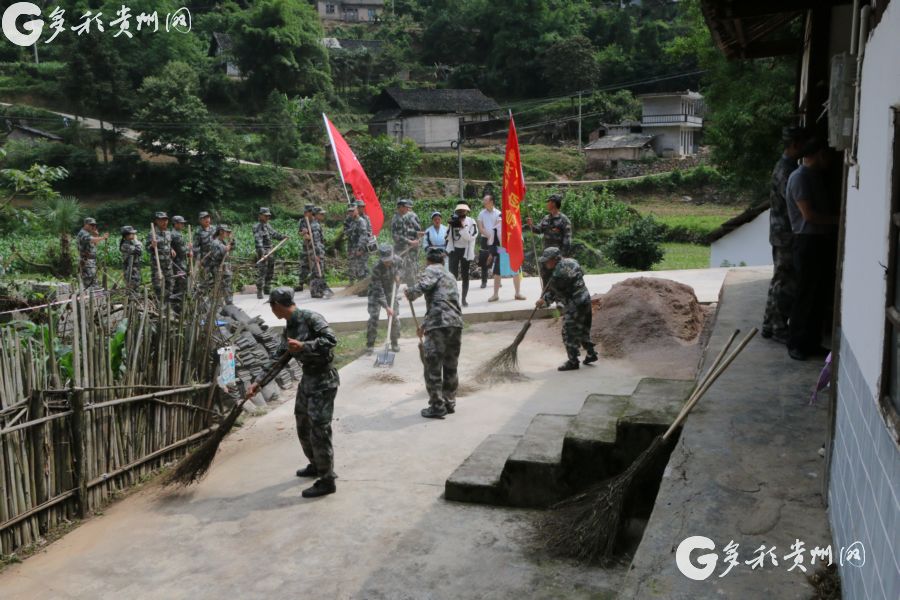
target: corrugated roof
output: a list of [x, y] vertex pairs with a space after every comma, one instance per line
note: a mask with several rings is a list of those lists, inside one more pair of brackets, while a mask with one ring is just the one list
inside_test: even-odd
[[613, 135], [609, 135], [599, 138], [593, 142], [584, 147], [585, 150], [627, 148], [640, 148], [648, 146], [656, 136], [652, 135], [630, 133], [632, 134]]
[[392, 109], [398, 109], [405, 113], [454, 113], [461, 114], [494, 112], [500, 110], [500, 106], [492, 99], [486, 96], [479, 89], [412, 89], [388, 88], [375, 100], [375, 111], [382, 111]]

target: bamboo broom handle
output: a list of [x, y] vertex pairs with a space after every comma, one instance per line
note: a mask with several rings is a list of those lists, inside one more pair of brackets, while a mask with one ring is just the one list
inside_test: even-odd
[[709, 368], [703, 376], [698, 382], [695, 388], [682, 407], [677, 416], [676, 421], [682, 415], [709, 378], [718, 367], [723, 359], [734, 340], [740, 332], [740, 329], [736, 329], [729, 338]]
[[282, 246], [288, 241], [287, 237], [280, 242], [268, 253], [257, 261], [256, 262], [257, 265], [268, 259], [271, 256]]
[[715, 371], [706, 379], [702, 385], [688, 402], [676, 419], [662, 437], [663, 440], [667, 440], [677, 427], [682, 423], [693, 408], [709, 388], [728, 367], [758, 332], [758, 328], [753, 328], [735, 349]]

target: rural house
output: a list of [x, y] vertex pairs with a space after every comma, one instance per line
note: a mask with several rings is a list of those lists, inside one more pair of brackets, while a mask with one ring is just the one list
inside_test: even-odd
[[376, 22], [384, 10], [384, 0], [354, 0], [347, 2], [343, 2], [335, 0], [318, 0], [316, 4], [318, 13], [321, 19], [329, 21], [358, 22]]
[[375, 100], [373, 106], [374, 115], [369, 125], [370, 135], [387, 135], [398, 141], [411, 138], [420, 148], [430, 149], [449, 148], [459, 137], [460, 129], [489, 122], [497, 117], [500, 109], [497, 103], [477, 89], [419, 89], [407, 90], [396, 88], [390, 88], [383, 91]]
[[638, 96], [642, 103], [641, 127], [644, 134], [655, 134], [654, 147], [657, 155], [668, 157], [682, 157], [695, 155], [697, 146], [696, 134], [702, 129], [703, 96], [696, 92], [685, 91], [681, 92], [644, 94]]
[[653, 143], [656, 136], [639, 133], [619, 133], [615, 134], [608, 134], [595, 140], [583, 148], [588, 170], [604, 168], [619, 160], [640, 160], [654, 156]]
[[227, 76], [237, 78], [241, 76], [240, 70], [236, 63], [232, 53], [233, 47], [233, 41], [228, 33], [213, 32], [209, 53], [209, 56], [216, 58], [219, 68], [224, 70]]
[[728, 266], [764, 266], [773, 264], [771, 247], [769, 243], [769, 203], [765, 202], [756, 205], [727, 221], [707, 236], [706, 242], [710, 244], [710, 268]]

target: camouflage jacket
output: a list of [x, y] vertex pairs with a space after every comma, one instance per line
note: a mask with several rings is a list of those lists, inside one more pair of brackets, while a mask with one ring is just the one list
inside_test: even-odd
[[201, 260], [210, 252], [213, 237], [215, 229], [211, 226], [207, 229], [199, 227], [194, 234], [193, 245], [196, 260]]
[[[157, 247], [157, 251], [160, 262], [164, 264], [172, 259], [171, 253], [172, 247], [172, 232], [168, 230], [162, 231], [156, 229]], [[151, 243], [153, 239], [152, 231], [147, 237], [144, 245], [152, 260], [155, 261], [155, 257], [154, 250]]]
[[770, 245], [777, 247], [790, 247], [793, 235], [786, 200], [786, 188], [789, 177], [798, 166], [797, 160], [783, 155], [776, 165], [773, 171], [770, 194]]
[[555, 216], [549, 214], [545, 215], [539, 223], [531, 228], [532, 232], [543, 235], [544, 247], [557, 247], [564, 255], [568, 254], [571, 245], [572, 235], [572, 224], [568, 217], [561, 213]]
[[281, 241], [287, 237], [275, 229], [271, 224], [267, 223], [257, 222], [252, 229], [256, 249], [257, 253], [261, 253], [260, 256], [270, 251], [274, 245], [272, 240]]
[[231, 273], [230, 263], [227, 259], [229, 254], [227, 245], [222, 241], [218, 239], [213, 239], [211, 245], [210, 251], [204, 260], [206, 269], [215, 276], [223, 262], [222, 271], [229, 274]]
[[430, 264], [419, 275], [416, 284], [409, 289], [409, 294], [412, 300], [425, 295], [427, 309], [423, 324], [425, 331], [445, 327], [452, 327], [459, 328], [463, 327], [463, 321], [456, 281], [452, 274], [444, 268], [442, 264]]
[[387, 308], [393, 293], [394, 284], [398, 274], [398, 270], [396, 264], [390, 266], [378, 259], [371, 271], [371, 277], [368, 290], [368, 298], [369, 304]]
[[569, 258], [562, 258], [558, 262], [551, 274], [543, 299], [548, 303], [558, 301], [567, 304], [571, 302], [577, 304], [590, 303], [590, 296], [583, 278], [583, 271], [576, 260]]
[[81, 260], [96, 260], [96, 246], [93, 244], [92, 239], [95, 235], [84, 229], [78, 231], [76, 238], [79, 255]]
[[186, 270], [187, 256], [190, 249], [188, 245], [187, 241], [180, 231], [174, 230], [171, 233], [171, 247], [175, 252], [175, 256], [173, 259], [174, 264], [178, 266], [182, 270]]
[[324, 256], [325, 245], [324, 244], [324, 231], [321, 223], [316, 220], [311, 220], [309, 224], [311, 228], [311, 236], [309, 241], [303, 235], [307, 230], [307, 223], [304, 217], [299, 220], [299, 231], [302, 239], [301, 252], [309, 252], [311, 243], [316, 255], [320, 257]]
[[409, 242], [417, 239], [417, 234], [419, 230], [418, 219], [414, 213], [410, 212], [403, 215], [395, 214], [391, 223], [391, 233], [394, 244], [394, 248], [395, 252], [404, 252], [409, 246]]
[[134, 240], [122, 240], [119, 247], [123, 262], [123, 266], [127, 268], [141, 265], [141, 261], [143, 250], [141, 242], [136, 239]]
[[287, 350], [287, 339], [294, 339], [304, 343], [304, 347], [300, 352], [292, 353], [293, 358], [301, 364], [304, 374], [317, 376], [319, 385], [326, 388], [338, 388], [339, 380], [337, 372], [332, 366], [337, 338], [326, 320], [321, 314], [311, 311], [297, 308], [286, 323], [278, 351], [278, 355]]
[[361, 252], [366, 254], [369, 240], [369, 236], [365, 220], [361, 217], [357, 217], [350, 225], [347, 231], [348, 247], [348, 254], [353, 255], [357, 255]]

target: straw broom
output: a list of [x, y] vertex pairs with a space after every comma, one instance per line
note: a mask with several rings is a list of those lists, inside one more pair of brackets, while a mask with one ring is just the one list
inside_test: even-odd
[[[232, 428], [243, 409], [244, 404], [252, 397], [248, 394], [236, 404], [213, 432], [191, 453], [185, 456], [167, 476], [163, 481], [164, 486], [178, 485], [183, 487], [196, 483], [206, 475], [213, 461], [221, 443]], [[289, 361], [291, 357], [290, 352], [284, 352], [276, 361], [259, 383], [260, 389], [269, 383]]]
[[757, 333], [754, 327], [730, 355], [722, 361], [725, 353], [740, 331], [735, 331], [708, 371], [666, 432], [651, 443], [624, 472], [556, 505], [539, 526], [542, 536], [542, 543], [552, 552], [591, 562], [609, 562], [613, 554], [620, 529], [624, 504], [635, 477], [657, 458], [675, 430], [681, 425], [698, 401]]

